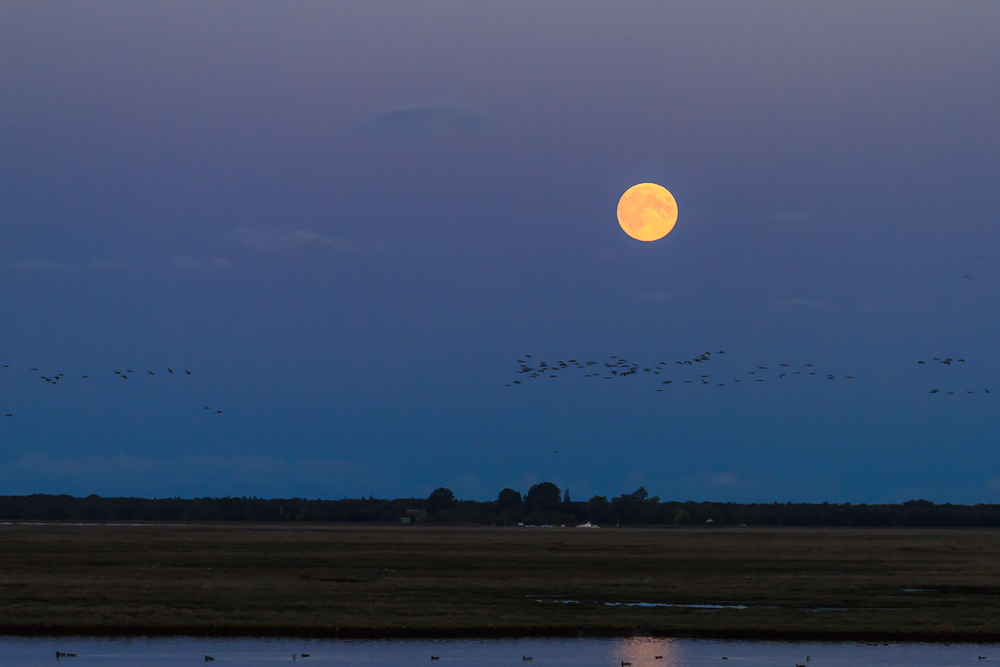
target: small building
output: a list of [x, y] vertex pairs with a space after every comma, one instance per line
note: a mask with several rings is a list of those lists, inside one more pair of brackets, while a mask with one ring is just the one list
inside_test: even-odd
[[403, 520], [408, 519], [410, 520], [405, 523], [414, 522], [425, 522], [430, 520], [431, 516], [425, 511], [421, 509], [408, 509], [404, 514]]

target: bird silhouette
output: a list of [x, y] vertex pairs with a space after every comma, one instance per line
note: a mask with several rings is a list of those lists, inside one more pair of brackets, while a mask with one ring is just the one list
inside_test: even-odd
[[87, 375], [83, 375], [82, 377], [81, 375], [81, 379], [87, 379], [88, 377]]
[[169, 368], [167, 369], [169, 373], [173, 374], [173, 373], [172, 369]]
[[191, 372], [190, 371], [186, 371], [187, 376], [188, 375], [191, 375]]
[[4, 416], [8, 417], [12, 417], [13, 416], [12, 413], [8, 413]]

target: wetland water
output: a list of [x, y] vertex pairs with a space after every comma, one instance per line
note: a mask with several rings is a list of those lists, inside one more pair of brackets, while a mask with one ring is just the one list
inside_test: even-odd
[[[872, 645], [865, 643], [769, 642], [642, 638], [614, 639], [406, 640], [343, 640], [161, 638], [37, 638], [0, 637], [0, 664], [50, 665], [57, 661], [63, 665], [183, 665], [204, 664], [206, 654], [219, 664], [265, 664], [294, 662], [303, 666], [311, 664], [373, 667], [432, 664], [438, 667], [513, 665], [524, 664], [523, 657], [530, 655], [532, 667], [621, 667], [623, 662], [636, 667], [692, 667], [725, 665], [729, 667], [786, 667], [874, 666], [946, 667], [989, 663], [1000, 659], [1000, 645], [895, 643]], [[56, 658], [56, 652], [76, 653], [76, 657]]]

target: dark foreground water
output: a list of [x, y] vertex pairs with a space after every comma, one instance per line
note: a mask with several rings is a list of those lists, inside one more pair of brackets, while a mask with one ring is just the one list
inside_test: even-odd
[[[1000, 645], [940, 644], [895, 644], [874, 646], [862, 643], [762, 642], [679, 639], [528, 639], [506, 640], [329, 640], [169, 638], [103, 639], [81, 638], [26, 638], [0, 637], [0, 664], [5, 665], [107, 665], [146, 665], [163, 666], [205, 664], [205, 655], [214, 657], [214, 664], [269, 664], [294, 662], [301, 667], [312, 664], [372, 667], [396, 667], [404, 665], [432, 665], [436, 667], [525, 665], [524, 657], [531, 657], [530, 667], [620, 667], [623, 661], [635, 667], [692, 667], [708, 665], [719, 667], [793, 667], [797, 664], [812, 667], [851, 666], [965, 666], [1000, 661]], [[76, 657], [56, 658], [56, 652], [76, 653]]]

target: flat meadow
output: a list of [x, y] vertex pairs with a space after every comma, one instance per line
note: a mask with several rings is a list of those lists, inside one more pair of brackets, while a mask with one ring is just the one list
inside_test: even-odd
[[151, 634], [411, 637], [626, 634], [758, 638], [996, 640], [1000, 637], [1000, 530], [940, 529], [702, 528], [529, 528], [321, 524], [272, 524], [86, 525], [17, 523], [0, 526], [0, 634]]

